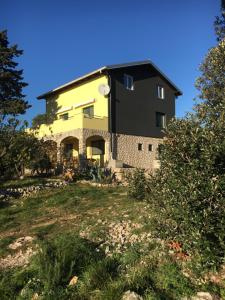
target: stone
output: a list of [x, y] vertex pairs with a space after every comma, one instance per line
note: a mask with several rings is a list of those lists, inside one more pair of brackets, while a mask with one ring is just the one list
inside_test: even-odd
[[77, 284], [78, 278], [77, 276], [73, 276], [69, 283], [69, 286], [73, 286]]
[[143, 300], [143, 297], [142, 297], [136, 293], [129, 290], [123, 294], [122, 299], [123, 300]]
[[39, 297], [40, 296], [36, 293], [34, 293], [31, 299], [32, 300], [37, 300]]
[[189, 297], [185, 297], [181, 299], [184, 300], [217, 300], [218, 298], [214, 296], [213, 297], [210, 293], [206, 292], [198, 292], [195, 296]]

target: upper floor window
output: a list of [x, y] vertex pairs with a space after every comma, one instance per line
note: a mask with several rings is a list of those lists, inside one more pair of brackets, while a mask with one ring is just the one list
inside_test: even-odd
[[124, 75], [124, 85], [126, 89], [130, 90], [134, 90], [134, 88], [133, 77], [129, 75], [125, 74]]
[[69, 118], [69, 114], [67, 113], [63, 113], [65, 114], [62, 114], [58, 117], [63, 120], [68, 120]]
[[156, 127], [165, 128], [166, 126], [166, 116], [165, 114], [160, 112], [156, 112]]
[[158, 86], [157, 89], [157, 94], [158, 98], [163, 99], [164, 99], [165, 94], [164, 89], [164, 87], [160, 86]]
[[95, 117], [94, 116], [94, 105], [93, 105], [91, 106], [90, 106], [83, 108], [83, 112], [84, 116], [91, 118]]

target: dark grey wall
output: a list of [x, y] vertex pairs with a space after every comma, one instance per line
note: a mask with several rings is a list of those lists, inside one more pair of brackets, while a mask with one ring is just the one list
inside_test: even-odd
[[[161, 129], [156, 127], [155, 112], [161, 112], [166, 114], [167, 121], [175, 115], [175, 90], [150, 66], [138, 66], [134, 67], [110, 70], [111, 82], [111, 89], [112, 105], [111, 109], [112, 123], [112, 132], [131, 135], [138, 135], [152, 137], [164, 137]], [[134, 90], [127, 90], [124, 86], [123, 79], [124, 73], [134, 77]], [[157, 85], [163, 85], [165, 89], [165, 99], [158, 99], [157, 94]]]

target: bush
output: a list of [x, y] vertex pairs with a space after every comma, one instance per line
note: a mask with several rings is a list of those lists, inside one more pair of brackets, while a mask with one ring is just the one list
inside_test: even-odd
[[105, 184], [111, 184], [116, 181], [116, 177], [114, 172], [112, 172], [112, 169], [106, 167], [102, 168], [98, 166], [94, 166], [90, 168], [90, 175], [93, 181], [98, 183]]
[[139, 200], [143, 200], [146, 196], [146, 178], [145, 173], [143, 169], [135, 169], [134, 172], [131, 173], [127, 175], [128, 187], [128, 196], [135, 199]]
[[[33, 294], [36, 293], [43, 296], [43, 299], [69, 299], [69, 295], [73, 292], [68, 286], [69, 282], [73, 276], [80, 276], [87, 267], [88, 266], [103, 258], [102, 252], [97, 252], [95, 244], [71, 233], [62, 235], [54, 240], [40, 240], [40, 249], [37, 255], [33, 258], [32, 263], [27, 272], [30, 274], [29, 280], [26, 280], [21, 287], [23, 290], [22, 295], [22, 299], [30, 299]], [[3, 290], [5, 293], [9, 293], [5, 287]], [[17, 289], [18, 282], [15, 289]]]
[[179, 242], [185, 250], [194, 256], [197, 262], [197, 258], [203, 267], [218, 266], [224, 262], [225, 244], [225, 129], [225, 103], [224, 99], [225, 83], [224, 71], [225, 67], [225, 43], [223, 39], [218, 45], [210, 50], [201, 67], [202, 74], [197, 81], [197, 86], [200, 91], [200, 102], [194, 107], [195, 113], [187, 115], [183, 120], [173, 120], [167, 127], [167, 138], [160, 154], [161, 168], [156, 176], [149, 181], [149, 200], [155, 212], [154, 224], [157, 237]]

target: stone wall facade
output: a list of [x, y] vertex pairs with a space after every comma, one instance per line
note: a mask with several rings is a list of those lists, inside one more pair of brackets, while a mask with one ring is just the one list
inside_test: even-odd
[[[159, 167], [158, 162], [158, 145], [163, 143], [163, 138], [155, 138], [139, 136], [127, 135], [122, 134], [118, 134], [113, 137], [113, 147], [114, 151], [113, 156], [118, 160], [122, 161], [125, 167], [137, 167], [147, 169], [155, 169]], [[141, 144], [142, 150], [138, 150], [138, 144]], [[149, 145], [152, 145], [152, 151], [149, 151]]]
[[[163, 143], [163, 139], [159, 138], [155, 138], [139, 136], [119, 134], [112, 134], [112, 147], [111, 144], [111, 134], [106, 131], [91, 129], [84, 129], [76, 129], [58, 134], [53, 135], [45, 138], [47, 140], [52, 140], [56, 142], [58, 151], [58, 157], [60, 157], [61, 145], [64, 139], [69, 137], [73, 137], [79, 139], [79, 156], [81, 159], [86, 157], [86, 143], [87, 139], [94, 136], [103, 138], [105, 141], [105, 161], [108, 161], [110, 166], [114, 166], [113, 162], [120, 161], [124, 167], [137, 167], [151, 170], [158, 168], [158, 145]], [[142, 150], [138, 149], [138, 144], [142, 144], [141, 149]], [[149, 150], [149, 145], [152, 145], [152, 151]]]

